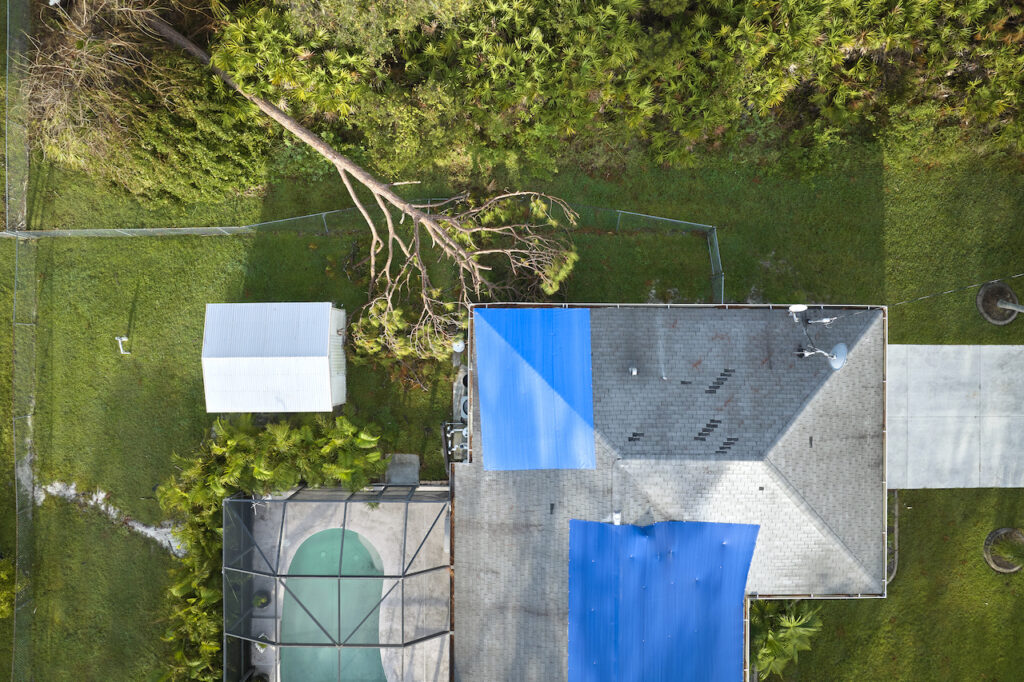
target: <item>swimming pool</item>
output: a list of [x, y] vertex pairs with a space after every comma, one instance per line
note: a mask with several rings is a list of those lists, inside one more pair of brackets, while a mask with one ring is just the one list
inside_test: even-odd
[[[382, 597], [383, 579], [350, 579], [330, 577], [289, 578], [281, 612], [281, 643], [319, 643], [327, 646], [285, 647], [280, 648], [280, 673], [282, 682], [334, 682], [339, 679], [363, 682], [386, 682], [378, 648], [337, 648], [331, 645], [332, 639], [353, 644], [379, 644], [379, 609], [370, 613]], [[383, 565], [377, 552], [369, 542], [356, 532], [336, 528], [318, 532], [304, 541], [293, 558], [288, 570], [288, 575], [338, 575], [342, 542], [344, 538], [344, 556], [340, 571], [342, 575], [383, 575]]]

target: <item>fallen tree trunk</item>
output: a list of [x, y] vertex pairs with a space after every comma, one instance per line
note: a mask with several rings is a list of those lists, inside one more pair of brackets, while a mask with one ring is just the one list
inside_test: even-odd
[[[556, 206], [570, 223], [575, 223], [575, 214], [564, 201], [546, 194], [522, 191], [505, 192], [474, 204], [465, 193], [441, 202], [414, 203], [401, 197], [391, 187], [325, 142], [322, 138], [274, 104], [245, 90], [231, 75], [214, 65], [206, 51], [157, 16], [148, 16], [148, 25], [158, 36], [202, 62], [227, 85], [334, 165], [371, 233], [370, 259], [370, 301], [361, 319], [370, 322], [362, 331], [375, 337], [362, 347], [379, 349], [397, 356], [441, 357], [462, 329], [465, 307], [474, 300], [497, 299], [509, 295], [520, 298], [553, 293], [570, 272], [577, 257], [568, 242], [552, 234], [551, 209]], [[433, 285], [427, 268], [421, 231], [425, 231], [430, 243], [456, 266], [458, 288], [444, 293]], [[494, 215], [510, 203], [528, 203], [526, 218], [518, 222], [493, 224]], [[357, 193], [352, 178], [370, 192], [382, 216], [375, 220]], [[509, 276], [502, 282], [490, 275], [493, 261], [502, 262]], [[418, 320], [407, 322], [402, 306], [411, 304], [419, 308]], [[393, 209], [402, 216], [396, 222]], [[412, 223], [400, 229], [407, 218]]]

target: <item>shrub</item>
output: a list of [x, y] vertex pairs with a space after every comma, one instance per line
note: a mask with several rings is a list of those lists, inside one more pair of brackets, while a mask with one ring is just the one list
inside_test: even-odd
[[9, 557], [0, 557], [0, 620], [9, 618], [13, 615], [16, 590], [16, 571], [13, 559]]
[[751, 657], [761, 680], [767, 680], [772, 674], [781, 677], [788, 664], [797, 662], [799, 652], [809, 650], [812, 637], [820, 630], [821, 622], [817, 608], [812, 607], [805, 601], [754, 600], [750, 604], [750, 635]]
[[422, 26], [425, 31], [434, 32], [439, 24], [448, 25], [469, 7], [471, 0], [287, 0], [291, 20], [302, 33], [309, 35], [324, 31], [330, 34], [335, 44], [358, 50], [375, 59], [393, 51], [395, 40]]
[[[1002, 138], [1001, 145], [1022, 145], [1019, 93], [1024, 90], [1024, 11], [1011, 0], [933, 2], [910, 0], [894, 11], [885, 3], [781, 3], [768, 0], [744, 3], [673, 0], [584, 0], [570, 3], [547, 0], [502, 0], [469, 3], [452, 22], [431, 30], [389, 32], [395, 48], [385, 62], [373, 58], [362, 45], [335, 43], [327, 30], [314, 31], [295, 16], [268, 7], [244, 6], [229, 18], [213, 49], [218, 65], [245, 80], [248, 87], [358, 139], [379, 171], [397, 175], [440, 169], [461, 178], [489, 176], [495, 172], [555, 173], [568, 148], [588, 166], [621, 163], [620, 157], [639, 144], [654, 162], [686, 164], [694, 150], [742, 141], [753, 130], [779, 148], [838, 144], [844, 137], [872, 137], [894, 119], [900, 127], [947, 128]], [[810, 159], [823, 164], [828, 150]], [[931, 110], [923, 120], [913, 112]]]
[[383, 474], [387, 464], [377, 447], [375, 427], [358, 427], [341, 415], [332, 420], [319, 416], [314, 421], [274, 422], [259, 430], [247, 415], [232, 421], [217, 420], [214, 438], [205, 441], [194, 454], [175, 458], [180, 472], [158, 489], [158, 499], [165, 514], [179, 524], [174, 534], [186, 551], [169, 592], [170, 624], [164, 639], [172, 644], [174, 653], [169, 673], [172, 679], [213, 681], [221, 679], [221, 644], [223, 628], [221, 583], [222, 501], [233, 494], [263, 495], [284, 491], [302, 483], [314, 487], [338, 484], [356, 491]]
[[257, 188], [264, 182], [267, 151], [280, 133], [257, 121], [250, 104], [230, 93], [190, 58], [155, 40], [140, 26], [154, 7], [136, 4], [134, 0], [81, 0], [68, 9], [37, 2], [38, 26], [29, 57], [25, 86], [31, 106], [31, 132], [34, 145], [48, 160], [101, 177], [135, 195], [158, 201], [196, 202], [222, 199]]

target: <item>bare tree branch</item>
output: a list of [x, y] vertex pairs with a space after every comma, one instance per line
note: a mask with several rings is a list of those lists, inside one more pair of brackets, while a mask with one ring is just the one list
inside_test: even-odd
[[[363, 314], [380, 347], [396, 356], [440, 356], [461, 330], [466, 306], [475, 300], [498, 299], [509, 294], [520, 298], [553, 292], [571, 269], [576, 257], [567, 241], [555, 233], [551, 210], [555, 208], [572, 224], [577, 216], [562, 199], [535, 192], [505, 192], [474, 206], [469, 194], [427, 203], [413, 203], [398, 195], [392, 188], [400, 183], [384, 183], [342, 154], [291, 115], [264, 99], [249, 93], [227, 73], [213, 64], [204, 50], [159, 17], [150, 17], [147, 24], [157, 35], [201, 61], [227, 85], [333, 164], [370, 231], [370, 301]], [[434, 285], [425, 255], [428, 249], [455, 265], [457, 286], [443, 289]], [[353, 178], [371, 195], [382, 215], [375, 219], [358, 195]], [[404, 320], [405, 306], [411, 303], [419, 309], [417, 320]], [[396, 224], [394, 210], [403, 218]]]

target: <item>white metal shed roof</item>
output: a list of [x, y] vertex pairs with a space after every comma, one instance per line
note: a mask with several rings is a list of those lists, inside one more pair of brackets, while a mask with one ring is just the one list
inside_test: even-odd
[[310, 412], [333, 410], [329, 356], [332, 305], [328, 302], [207, 304], [202, 357], [207, 412]]

